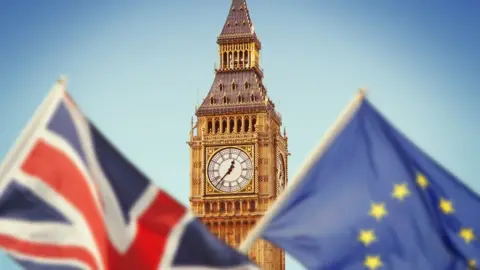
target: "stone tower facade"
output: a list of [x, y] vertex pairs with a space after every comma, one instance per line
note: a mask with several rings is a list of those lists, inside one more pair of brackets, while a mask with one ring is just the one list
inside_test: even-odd
[[[261, 44], [255, 32], [245, 0], [233, 0], [226, 22], [217, 40], [219, 47], [219, 66], [215, 71], [215, 78], [208, 94], [195, 112], [196, 120], [192, 119], [192, 129], [190, 133], [190, 179], [191, 185], [190, 200], [193, 211], [215, 236], [236, 248], [284, 189], [288, 179], [288, 152], [286, 132], [281, 132], [282, 120], [281, 115], [276, 111], [274, 103], [268, 98], [266, 87], [262, 84], [263, 74], [259, 60]], [[284, 251], [263, 240], [258, 240], [249, 251], [249, 257], [263, 269], [280, 270], [286, 269]]]

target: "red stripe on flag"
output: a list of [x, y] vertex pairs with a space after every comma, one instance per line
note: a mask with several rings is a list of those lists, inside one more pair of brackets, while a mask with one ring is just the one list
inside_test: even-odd
[[16, 252], [28, 256], [32, 257], [36, 257], [40, 259], [56, 259], [60, 260], [65, 259], [71, 259], [79, 261], [87, 265], [92, 269], [97, 269], [95, 260], [89, 252], [85, 249], [73, 246], [61, 246], [49, 244], [44, 244], [27, 241], [24, 241], [19, 239], [4, 235], [0, 235], [0, 246], [5, 248], [9, 252]]
[[113, 269], [120, 269], [124, 270], [131, 269], [157, 269], [160, 262], [165, 252], [166, 244], [171, 230], [180, 220], [186, 214], [186, 209], [167, 194], [165, 192], [159, 191], [153, 202], [139, 218], [136, 237], [135, 241], [124, 256], [113, 261], [116, 263], [112, 265]]
[[100, 212], [95, 204], [91, 193], [82, 174], [72, 161], [63, 152], [40, 140], [34, 147], [22, 167], [23, 171], [45, 182], [72, 204], [81, 212], [91, 229], [106, 269], [147, 269], [157, 269], [165, 250], [165, 246], [171, 230], [186, 213], [185, 208], [167, 194], [163, 192], [159, 192], [151, 204], [139, 218], [135, 240], [125, 254], [121, 254], [113, 247], [108, 239]]
[[72, 204], [82, 214], [91, 230], [102, 260], [105, 264], [105, 269], [109, 269], [106, 258], [108, 243], [103, 221], [86, 181], [80, 171], [68, 157], [64, 153], [44, 142], [40, 140], [36, 144], [22, 166], [22, 170], [26, 173], [35, 177], [43, 181]]

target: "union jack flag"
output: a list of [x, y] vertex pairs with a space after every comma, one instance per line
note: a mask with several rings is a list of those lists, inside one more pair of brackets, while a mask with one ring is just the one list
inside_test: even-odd
[[79, 110], [67, 93], [65, 80], [59, 80], [41, 105], [0, 168], [0, 246], [25, 269], [89, 269], [93, 270], [126, 269], [173, 269], [184, 270], [217, 269], [258, 269], [249, 259], [215, 238], [187, 209], [168, 194], [154, 185], [121, 154]]

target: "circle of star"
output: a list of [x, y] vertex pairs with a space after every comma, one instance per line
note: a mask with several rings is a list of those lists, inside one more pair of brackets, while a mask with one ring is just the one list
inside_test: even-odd
[[400, 184], [396, 184], [394, 185], [394, 189], [392, 195], [395, 198], [401, 201], [406, 197], [410, 195], [410, 192], [408, 188], [407, 183], [404, 183]]
[[371, 244], [376, 241], [376, 236], [373, 230], [361, 230], [358, 237], [358, 240], [364, 244], [365, 246], [369, 246]]
[[369, 214], [379, 221], [380, 220], [386, 215], [387, 215], [387, 211], [384, 203], [372, 203], [371, 209]]
[[477, 269], [476, 266], [477, 268], [477, 264], [476, 260], [472, 260], [474, 259], [470, 260], [469, 259], [468, 266], [471, 268], [468, 268], [472, 270]]
[[462, 228], [459, 233], [459, 236], [468, 244], [474, 240], [475, 240], [475, 235], [472, 228]]
[[427, 179], [424, 175], [420, 174], [418, 174], [417, 177], [417, 181], [416, 181], [419, 186], [423, 189], [427, 188], [429, 183]]
[[366, 256], [364, 263], [365, 267], [366, 267], [370, 270], [375, 270], [383, 266], [383, 264], [380, 258], [380, 256]]
[[450, 201], [443, 198], [442, 199], [441, 197], [439, 206], [441, 211], [446, 215], [454, 213], [455, 209], [454, 211], [453, 203]]

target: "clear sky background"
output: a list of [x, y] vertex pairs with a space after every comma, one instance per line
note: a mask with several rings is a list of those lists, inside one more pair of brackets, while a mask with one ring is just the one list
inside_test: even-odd
[[[476, 191], [480, 192], [480, 48], [480, 1], [372, 1], [324, 1], [248, 0], [254, 25], [263, 45], [261, 58], [268, 94], [282, 114], [289, 138], [289, 175], [291, 179], [321, 136], [360, 87], [369, 87], [369, 98], [384, 115], [417, 144]], [[4, 156], [55, 80], [63, 73], [69, 77], [69, 90], [82, 108], [97, 126], [141, 169], [162, 187], [187, 205], [189, 194], [189, 149], [186, 143], [195, 104], [206, 95], [214, 77], [214, 61], [218, 62], [216, 38], [224, 24], [230, 5], [230, 0], [134, 1], [103, 2], [93, 1], [12, 1], [3, 1], [0, 10], [0, 160]], [[5, 256], [0, 256], [0, 270], [19, 269]], [[302, 269], [295, 261], [287, 258], [287, 270]]]

